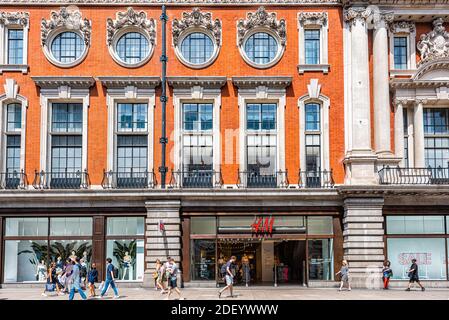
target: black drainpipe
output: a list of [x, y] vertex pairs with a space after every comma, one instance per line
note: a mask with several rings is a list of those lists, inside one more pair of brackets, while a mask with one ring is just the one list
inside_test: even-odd
[[166, 11], [166, 7], [164, 4], [162, 7], [162, 13], [160, 19], [162, 22], [162, 53], [160, 59], [162, 66], [162, 75], [161, 79], [162, 93], [160, 99], [162, 106], [162, 135], [160, 139], [161, 149], [162, 153], [161, 166], [159, 167], [159, 171], [161, 175], [161, 188], [165, 190], [166, 184], [166, 175], [167, 171], [166, 162], [166, 146], [168, 142], [166, 135], [166, 103], [168, 99], [166, 93], [166, 67], [167, 63], [166, 48], [166, 25], [168, 18]]

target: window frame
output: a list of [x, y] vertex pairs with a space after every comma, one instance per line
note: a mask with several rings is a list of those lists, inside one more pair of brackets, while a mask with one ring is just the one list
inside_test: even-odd
[[[389, 29], [389, 49], [390, 73], [392, 76], [401, 75], [408, 75], [413, 76], [417, 68], [416, 57], [416, 45], [415, 41], [416, 37], [416, 28], [414, 22], [402, 21], [394, 22]], [[395, 69], [394, 52], [394, 37], [407, 37], [407, 69]]]
[[[28, 44], [29, 22], [29, 13], [25, 12], [5, 12], [3, 13], [14, 15], [18, 14], [21, 17], [13, 22], [9, 22], [5, 19], [4, 23], [0, 23], [0, 75], [4, 72], [20, 72], [23, 74], [28, 74]], [[18, 64], [9, 64], [9, 30], [23, 30], [22, 49], [22, 63]]]
[[[239, 48], [240, 53], [245, 62], [251, 66], [258, 69], [264, 69], [271, 68], [279, 62], [283, 56], [285, 49], [285, 45], [282, 45], [282, 41], [277, 33], [269, 28], [263, 27], [255, 27], [246, 33]], [[255, 62], [249, 58], [246, 52], [245, 48], [246, 44], [250, 37], [258, 33], [265, 33], [273, 37], [277, 44], [277, 51], [274, 57], [270, 62], [261, 64]]]
[[[146, 64], [152, 57], [154, 53], [155, 49], [155, 44], [153, 45], [151, 41], [151, 38], [147, 31], [142, 28], [135, 26], [130, 26], [122, 28], [113, 35], [112, 42], [108, 47], [109, 52], [114, 61], [120, 65], [127, 68], [135, 68], [140, 67]], [[144, 58], [137, 62], [127, 62], [120, 58], [117, 51], [117, 45], [120, 39], [129, 33], [138, 33], [145, 37], [148, 43], [148, 52]]]
[[[70, 68], [79, 65], [86, 57], [88, 53], [90, 45], [85, 44], [85, 38], [81, 31], [76, 29], [70, 29], [65, 27], [61, 27], [56, 29], [51, 32], [48, 37], [44, 46], [44, 54], [49, 61], [54, 65], [61, 68]], [[84, 49], [80, 56], [74, 60], [70, 62], [62, 62], [57, 59], [53, 54], [52, 48], [54, 40], [60, 35], [67, 32], [71, 32], [77, 34], [81, 39], [84, 45]]]

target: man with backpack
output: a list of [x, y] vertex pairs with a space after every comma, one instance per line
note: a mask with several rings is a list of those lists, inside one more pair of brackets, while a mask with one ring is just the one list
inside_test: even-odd
[[99, 297], [102, 298], [110, 286], [111, 286], [114, 292], [114, 299], [120, 298], [119, 297], [118, 291], [115, 284], [114, 279], [118, 277], [118, 270], [112, 263], [112, 259], [107, 257], [106, 262], [107, 266], [106, 271], [106, 280], [101, 293]]
[[172, 290], [176, 291], [179, 297], [180, 298], [177, 299], [182, 300], [181, 296], [181, 292], [177, 285], [177, 278], [179, 269], [173, 258], [169, 258], [171, 259], [168, 261], [167, 271], [168, 275], [168, 294], [165, 300], [169, 300], [172, 293]]
[[220, 299], [222, 294], [225, 290], [229, 289], [230, 291], [230, 297], [233, 297], [233, 283], [234, 275], [232, 271], [233, 271], [236, 258], [235, 256], [231, 256], [230, 260], [225, 264], [221, 267], [221, 273], [226, 283], [226, 286], [218, 292], [218, 296]]

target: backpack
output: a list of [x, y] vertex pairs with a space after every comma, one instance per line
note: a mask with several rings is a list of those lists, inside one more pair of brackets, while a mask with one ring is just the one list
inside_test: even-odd
[[114, 265], [113, 267], [113, 275], [115, 279], [119, 277], [119, 271]]
[[227, 268], [226, 263], [222, 265], [220, 271], [222, 277], [226, 277], [225, 276], [227, 272]]
[[86, 266], [81, 266], [80, 269], [80, 277], [82, 278], [86, 278], [87, 274], [87, 270]]

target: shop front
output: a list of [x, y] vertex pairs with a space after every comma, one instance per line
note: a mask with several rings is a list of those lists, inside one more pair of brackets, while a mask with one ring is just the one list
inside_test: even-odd
[[188, 235], [184, 233], [183, 254], [190, 255], [190, 264], [184, 263], [184, 270], [188, 270], [188, 277], [190, 281], [205, 281], [214, 282], [218, 284], [222, 283], [221, 266], [228, 261], [234, 255], [237, 259], [234, 269], [236, 285], [307, 285], [311, 281], [332, 281], [334, 273], [334, 260], [337, 252], [337, 256], [342, 254], [342, 247], [338, 247], [340, 240], [334, 241], [341, 231], [338, 216], [311, 216], [288, 214], [265, 215], [261, 214], [232, 215], [218, 214], [213, 216], [184, 216], [183, 223], [184, 232], [189, 230]]

